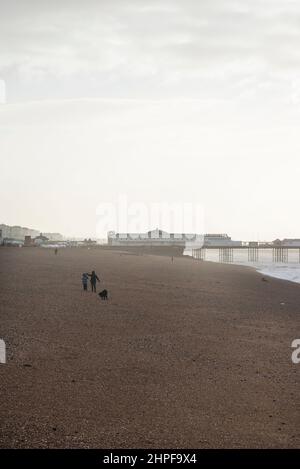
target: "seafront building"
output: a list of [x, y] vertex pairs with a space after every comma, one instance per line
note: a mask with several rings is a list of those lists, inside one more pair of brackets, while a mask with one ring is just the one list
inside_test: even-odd
[[281, 242], [281, 246], [285, 247], [288, 246], [298, 248], [300, 248], [300, 239], [283, 239]]
[[236, 241], [231, 239], [231, 237], [226, 234], [205, 234], [204, 237], [204, 246], [209, 246], [216, 247], [220, 246], [225, 247], [235, 247], [242, 246], [244, 242], [240, 241]]
[[5, 239], [5, 238], [23, 241], [26, 235], [27, 236], [35, 237], [39, 235], [39, 231], [28, 228], [19, 226], [11, 226], [3, 224], [0, 224], [0, 229], [2, 233], [2, 238]]
[[145, 233], [116, 233], [113, 231], [108, 232], [108, 244], [114, 246], [178, 246], [187, 247], [208, 245], [215, 246], [242, 246], [242, 241], [234, 241], [226, 234], [207, 234], [203, 235], [199, 234], [183, 233], [169, 233], [157, 228], [157, 229], [149, 231]]
[[48, 242], [49, 240], [49, 238], [44, 235], [41, 232], [40, 235], [36, 237], [35, 237], [33, 241], [35, 245], [40, 246], [38, 245], [42, 245]]
[[147, 245], [164, 246], [185, 246], [186, 241], [194, 242], [201, 239], [200, 235], [195, 234], [173, 233], [169, 233], [165, 231], [158, 229], [154, 229], [156, 230], [151, 230], [145, 233], [116, 233], [113, 231], [108, 232], [108, 244], [114, 246], [126, 245], [127, 246], [143, 246]]

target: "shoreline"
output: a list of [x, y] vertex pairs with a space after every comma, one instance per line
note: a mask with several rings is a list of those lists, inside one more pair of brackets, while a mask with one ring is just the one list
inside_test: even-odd
[[[213, 260], [205, 260], [202, 262], [210, 262], [218, 264], [237, 265], [235, 266], [249, 267], [264, 276], [267, 276], [271, 278], [275, 278], [294, 283], [300, 284], [300, 263], [296, 264], [297, 263], [261, 263], [260, 265], [252, 263], [242, 262], [233, 262], [223, 263]], [[185, 254], [183, 255], [194, 259], [191, 254]], [[288, 276], [286, 275], [288, 270], [290, 271]]]

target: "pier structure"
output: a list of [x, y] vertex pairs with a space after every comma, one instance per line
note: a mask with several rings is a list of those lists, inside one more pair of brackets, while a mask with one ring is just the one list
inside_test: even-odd
[[223, 263], [232, 263], [233, 261], [233, 248], [231, 247], [221, 247], [223, 248], [219, 248], [219, 261]]
[[[289, 248], [285, 247], [274, 247], [272, 251], [273, 258], [273, 262], [278, 263], [288, 263], [288, 258]], [[299, 252], [300, 254], [300, 249]]]
[[251, 262], [258, 262], [259, 258], [259, 249], [258, 247], [254, 247], [250, 246], [252, 247], [248, 247], [248, 261]]
[[219, 262], [224, 263], [234, 263], [234, 255], [237, 251], [246, 250], [248, 254], [248, 262], [258, 262], [264, 251], [268, 250], [271, 254], [271, 258], [274, 263], [289, 263], [289, 252], [298, 252], [298, 261], [300, 264], [300, 248], [293, 246], [279, 246], [270, 244], [252, 245], [255, 243], [245, 243], [241, 246], [217, 246], [205, 245], [200, 248], [193, 249], [192, 254], [193, 258], [204, 261], [208, 250], [214, 250], [218, 252], [219, 256]]
[[192, 249], [192, 257], [198, 260], [200, 260], [204, 261], [205, 259], [206, 253], [206, 249], [204, 248], [199, 248], [195, 249]]

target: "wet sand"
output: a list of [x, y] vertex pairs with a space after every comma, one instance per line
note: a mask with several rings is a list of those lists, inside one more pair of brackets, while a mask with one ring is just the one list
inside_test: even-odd
[[[107, 249], [64, 249], [56, 257], [52, 250], [29, 248], [0, 248], [0, 337], [7, 343], [8, 363], [0, 366], [0, 447], [85, 448], [97, 447], [116, 448], [180, 448], [259, 447], [294, 448], [300, 446], [300, 366], [291, 362], [291, 341], [300, 337], [300, 285], [271, 278], [263, 283], [261, 275], [249, 268], [200, 262], [174, 254], [174, 263], [167, 251], [145, 253], [134, 249], [129, 252]], [[101, 281], [100, 288], [108, 288], [110, 301], [101, 301], [97, 294], [82, 292], [81, 273], [96, 269]]]

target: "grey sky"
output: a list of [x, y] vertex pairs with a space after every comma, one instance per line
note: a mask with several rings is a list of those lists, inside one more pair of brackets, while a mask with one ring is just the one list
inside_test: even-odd
[[9, 101], [30, 99], [92, 96], [103, 97], [198, 97], [208, 96], [229, 98], [257, 93], [267, 92], [281, 98], [283, 92], [287, 100], [293, 98], [298, 81], [294, 74], [299, 72], [300, 62], [300, 3], [295, 0], [111, 0], [86, 1], [0, 0], [0, 60], [1, 74], [8, 84], [7, 95]]
[[202, 204], [206, 214], [205, 231], [227, 231], [237, 238], [271, 238], [277, 236], [300, 236], [300, 223], [297, 218], [298, 183], [300, 175], [298, 131], [300, 95], [300, 2], [295, 0], [130, 0], [84, 1], [0, 0], [0, 78], [6, 83], [7, 105], [0, 104], [0, 143], [1, 171], [0, 178], [1, 222], [13, 223], [72, 234], [96, 234], [98, 204], [115, 200], [118, 193], [127, 194], [129, 199], [146, 203], [153, 201], [191, 201]]

